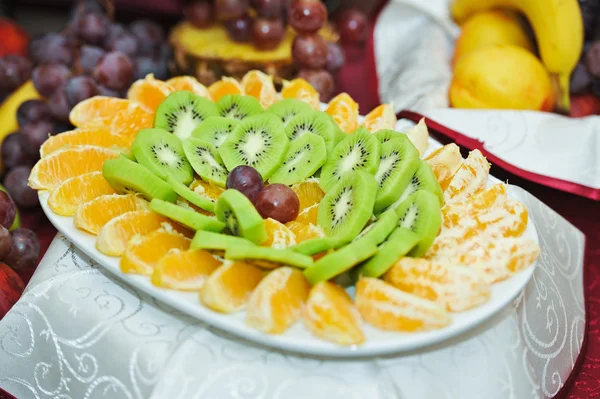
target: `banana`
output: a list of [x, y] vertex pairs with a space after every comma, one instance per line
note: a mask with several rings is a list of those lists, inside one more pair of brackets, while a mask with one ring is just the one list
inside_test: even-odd
[[584, 33], [582, 16], [577, 0], [453, 0], [451, 7], [451, 13], [459, 25], [475, 13], [495, 8], [508, 8], [522, 12], [528, 19], [536, 35], [541, 60], [551, 76], [557, 111], [568, 114], [570, 106], [569, 93], [569, 84], [570, 76], [581, 56], [584, 40]]

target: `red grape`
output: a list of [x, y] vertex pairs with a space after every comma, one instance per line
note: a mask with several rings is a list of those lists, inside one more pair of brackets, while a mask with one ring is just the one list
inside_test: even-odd
[[100, 13], [87, 13], [79, 17], [74, 23], [74, 30], [79, 39], [85, 43], [96, 45], [102, 44], [108, 32], [109, 27], [109, 23], [106, 17]]
[[4, 257], [4, 262], [11, 266], [15, 270], [27, 270], [36, 267], [40, 256], [40, 244], [39, 240], [33, 231], [23, 228], [19, 228], [11, 231], [12, 240], [11, 247], [8, 254]]
[[92, 97], [98, 95], [98, 88], [93, 78], [86, 76], [78, 76], [72, 78], [66, 83], [65, 88], [65, 92], [67, 100], [70, 106], [74, 106], [80, 102]]
[[25, 139], [27, 144], [26, 151], [33, 157], [37, 159], [39, 156], [39, 150], [42, 144], [48, 139], [49, 135], [57, 133], [56, 132], [54, 124], [49, 120], [41, 120], [39, 121], [29, 122], [22, 127], [21, 132]]
[[139, 51], [141, 55], [154, 55], [155, 51], [159, 49], [165, 37], [164, 31], [162, 27], [154, 22], [146, 20], [139, 20], [132, 23], [129, 27], [130, 31], [136, 38], [138, 42]]
[[227, 30], [229, 36], [233, 41], [240, 42], [248, 42], [251, 36], [252, 20], [247, 14], [242, 17], [225, 22], [225, 26]]
[[327, 20], [327, 10], [324, 4], [318, 0], [297, 0], [292, 3], [289, 13], [289, 23], [298, 33], [313, 33], [322, 28]]
[[334, 90], [335, 84], [334, 80], [332, 76], [328, 71], [322, 70], [301, 70], [298, 75], [298, 77], [302, 78], [309, 82], [320, 94], [320, 99], [325, 102], [330, 100]]
[[253, 202], [257, 195], [264, 185], [262, 176], [257, 170], [250, 166], [242, 165], [234, 168], [229, 174], [226, 181], [226, 189], [235, 189], [241, 192]]
[[198, 28], [205, 28], [211, 25], [214, 21], [214, 10], [213, 6], [210, 2], [202, 0], [203, 1], [196, 1], [190, 4], [184, 8], [184, 14], [185, 18], [189, 20], [191, 24]]
[[105, 46], [106, 50], [111, 51], [120, 51], [128, 55], [133, 56], [137, 55], [138, 49], [138, 43], [136, 37], [129, 33], [124, 33], [123, 35], [116, 37], [110, 39], [105, 42]]
[[137, 66], [136, 71], [134, 76], [134, 80], [141, 79], [145, 78], [146, 74], [153, 73], [155, 78], [163, 80], [167, 78], [169, 74], [168, 69], [168, 63], [166, 58], [147, 56], [143, 55], [136, 58], [136, 62]]
[[79, 56], [79, 65], [81, 70], [84, 74], [91, 75], [95, 67], [99, 61], [105, 53], [104, 49], [94, 46], [87, 45], [83, 45], [80, 49]]
[[276, 48], [279, 44], [285, 32], [282, 20], [280, 19], [273, 20], [262, 18], [258, 18], [254, 20], [252, 28], [252, 36], [254, 45], [261, 50], [270, 50]]
[[9, 252], [11, 248], [12, 242], [12, 238], [10, 233], [7, 228], [3, 227], [5, 226], [0, 226], [0, 259], [3, 259]]
[[32, 168], [28, 166], [19, 166], [10, 170], [6, 175], [4, 179], [4, 185], [11, 197], [18, 206], [24, 208], [29, 208], [37, 206], [39, 202], [38, 196], [36, 191], [28, 186], [28, 179]]
[[344, 65], [345, 61], [345, 57], [342, 49], [337, 43], [329, 42], [328, 44], [327, 65], [326, 67], [329, 72], [336, 72]]
[[47, 120], [51, 118], [50, 110], [48, 105], [44, 101], [38, 100], [27, 100], [21, 104], [17, 110], [17, 119], [19, 126], [23, 126], [29, 122], [34, 122], [42, 120]]
[[239, 18], [244, 15], [247, 11], [249, 7], [248, 0], [216, 0], [215, 5], [216, 14], [219, 19], [224, 21]]
[[7, 229], [11, 227], [15, 219], [17, 210], [15, 205], [9, 194], [1, 190], [0, 191], [0, 225]]
[[75, 46], [75, 42], [71, 39], [57, 33], [49, 33], [42, 36], [39, 36], [31, 40], [29, 47], [29, 55], [34, 64], [51, 63], [61, 63], [69, 66], [73, 63]]
[[48, 102], [52, 116], [60, 122], [69, 123], [69, 114], [72, 108], [69, 104], [66, 95], [63, 85], [53, 93]]
[[101, 58], [94, 70], [94, 78], [101, 84], [111, 89], [119, 91], [127, 89], [132, 81], [134, 70], [134, 66], [130, 58], [125, 54], [121, 52], [110, 52]]
[[1, 148], [2, 164], [7, 168], [13, 168], [17, 166], [29, 164], [33, 162], [34, 158], [31, 157], [28, 145], [25, 138], [21, 133], [16, 132], [8, 135], [2, 140]]
[[284, 0], [252, 0], [251, 2], [252, 6], [255, 10], [259, 16], [267, 18], [274, 18], [281, 17], [283, 12], [284, 6]]
[[53, 63], [55, 64], [43, 64], [36, 67], [33, 71], [32, 77], [35, 88], [43, 97], [49, 97], [70, 78], [71, 72], [68, 67], [62, 64]]
[[585, 55], [585, 64], [589, 73], [595, 78], [600, 78], [600, 40], [597, 40], [590, 45]]
[[343, 43], [356, 44], [362, 43], [366, 40], [368, 32], [367, 30], [368, 22], [366, 15], [362, 12], [356, 9], [347, 9], [341, 14], [337, 20], [337, 27]]
[[317, 34], [297, 35], [292, 44], [292, 56], [296, 64], [299, 68], [320, 69], [324, 68], [327, 64], [328, 49], [327, 42], [322, 37]]
[[290, 188], [283, 184], [271, 184], [264, 187], [257, 195], [254, 203], [256, 208], [263, 218], [272, 218], [282, 223], [286, 223], [294, 220], [298, 217], [300, 203], [297, 194]]
[[23, 84], [31, 75], [31, 62], [27, 59], [21, 56], [15, 55], [8, 55], [0, 58], [0, 92], [10, 93]]

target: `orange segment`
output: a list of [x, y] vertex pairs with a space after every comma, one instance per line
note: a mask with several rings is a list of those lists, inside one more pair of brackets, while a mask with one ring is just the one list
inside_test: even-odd
[[378, 279], [372, 278], [362, 278], [356, 283], [355, 303], [364, 320], [376, 327], [383, 330], [400, 331], [408, 332], [435, 329], [444, 327], [450, 323], [449, 313], [442, 307], [430, 301], [402, 291]]
[[267, 218], [265, 221], [265, 226], [267, 234], [267, 238], [265, 242], [260, 245], [265, 246], [269, 246], [275, 248], [286, 248], [292, 246], [296, 244], [296, 239], [294, 233], [285, 225], [271, 218]]
[[320, 109], [320, 96], [317, 90], [307, 81], [301, 78], [297, 78], [290, 81], [284, 81], [282, 90], [281, 91], [281, 95], [283, 99], [290, 99], [288, 98], [296, 99], [308, 103], [313, 109], [318, 110]]
[[113, 159], [119, 157], [119, 152], [109, 149], [93, 146], [79, 146], [55, 152], [41, 159], [36, 163], [31, 172], [29, 178], [29, 186], [35, 189], [52, 189], [58, 187], [61, 183], [70, 178], [94, 171], [101, 171], [104, 161], [108, 159]]
[[216, 102], [221, 98], [226, 95], [231, 94], [243, 94], [243, 90], [239, 82], [233, 78], [227, 77], [223, 77], [222, 79], [214, 83], [209, 86], [208, 90], [214, 102]]
[[112, 219], [102, 227], [97, 237], [96, 244], [96, 248], [104, 254], [111, 256], [120, 256], [124, 253], [131, 238], [137, 235], [144, 235], [158, 229], [163, 225], [169, 224], [167, 219], [149, 210], [138, 210], [125, 213]]
[[528, 219], [528, 211], [521, 202], [512, 199], [506, 201], [499, 205], [490, 208], [477, 214], [474, 219], [475, 225], [469, 233], [474, 234], [482, 234], [486, 233], [498, 237], [518, 237], [522, 235], [527, 227]]
[[206, 98], [211, 99], [210, 93], [206, 87], [195, 78], [191, 76], [178, 76], [165, 81], [176, 91], [189, 91], [195, 94]]
[[267, 108], [277, 101], [277, 94], [273, 82], [273, 77], [258, 70], [251, 70], [244, 75], [241, 82], [241, 86], [244, 94], [254, 97], [259, 101], [263, 108]]
[[358, 123], [357, 119], [359, 114], [359, 105], [346, 93], [341, 93], [332, 99], [327, 107], [325, 112], [332, 116], [338, 125], [344, 132], [349, 133], [353, 132], [358, 127]]
[[330, 282], [320, 282], [311, 289], [303, 314], [304, 325], [315, 335], [326, 340], [342, 345], [357, 345], [363, 343], [365, 338], [361, 328], [361, 318], [360, 314], [354, 305], [350, 297], [344, 289]]
[[248, 305], [246, 323], [251, 326], [263, 332], [273, 334], [280, 334], [286, 331], [301, 315], [301, 311], [309, 293], [310, 285], [302, 273], [297, 269], [289, 267], [282, 267], [270, 272], [258, 285], [251, 296]]
[[110, 120], [110, 124], [107, 125], [111, 133], [124, 137], [130, 144], [134, 139], [138, 131], [145, 128], [152, 128], [154, 121], [154, 113], [150, 113], [139, 106], [135, 106], [116, 114]]
[[302, 223], [306, 225], [311, 224], [317, 224], [317, 220], [318, 210], [319, 204], [315, 204], [303, 210], [303, 211], [299, 213], [298, 218], [297, 216], [296, 221]]
[[466, 160], [461, 165], [444, 192], [445, 203], [452, 199], [456, 200], [465, 198], [472, 195], [485, 186], [489, 173], [490, 165], [479, 150], [475, 150], [470, 152]]
[[62, 184], [52, 191], [48, 199], [48, 204], [54, 213], [65, 216], [71, 216], [75, 214], [79, 205], [87, 202], [97, 197], [102, 195], [115, 193], [114, 189], [112, 188], [103, 176], [101, 172], [91, 172], [65, 180]]
[[173, 87], [167, 83], [160, 80], [155, 79], [153, 74], [149, 74], [143, 79], [141, 79], [134, 82], [128, 91], [127, 98], [140, 104], [148, 112], [154, 113], [160, 104], [168, 95], [174, 91]]
[[324, 198], [325, 194], [316, 181], [305, 181], [303, 182], [297, 183], [291, 186], [291, 188], [297, 195], [299, 199], [300, 203], [299, 211], [301, 211], [315, 204], [320, 203], [323, 198]]
[[131, 142], [124, 137], [112, 134], [106, 128], [80, 128], [49, 137], [43, 144], [40, 149], [40, 155], [42, 158], [57, 150], [72, 146], [85, 145], [90, 145], [107, 148], [118, 149], [125, 149], [129, 147]]
[[190, 185], [190, 189], [196, 193], [208, 199], [216, 202], [219, 197], [224, 191], [224, 189], [215, 185], [211, 183], [208, 183], [200, 179], [195, 179]]
[[389, 104], [381, 104], [366, 115], [365, 118], [361, 124], [361, 126], [365, 127], [369, 132], [374, 133], [380, 130], [387, 129], [394, 129], [397, 121], [395, 114], [391, 105]]
[[476, 194], [466, 199], [461, 203], [453, 202], [442, 207], [443, 222], [444, 228], [450, 228], [464, 224], [469, 224], [473, 217], [484, 210], [500, 205], [507, 199], [506, 184], [498, 183], [489, 188], [480, 191]]
[[88, 125], [94, 125], [98, 124], [103, 125], [102, 120], [111, 120], [117, 114], [128, 109], [132, 103], [129, 100], [103, 96], [96, 96], [78, 103], [71, 111], [69, 117], [72, 124], [77, 127], [82, 127]]
[[414, 126], [406, 131], [406, 135], [419, 152], [422, 157], [429, 145], [429, 132], [427, 126], [425, 122], [425, 118], [423, 118]]
[[453, 177], [458, 170], [463, 160], [460, 149], [456, 144], [452, 143], [444, 146], [434, 151], [425, 158], [426, 162], [430, 165], [442, 189], [445, 190], [448, 186]]
[[218, 260], [211, 254], [204, 250], [189, 250], [171, 249], [168, 253], [158, 260], [155, 266], [151, 281], [154, 285], [165, 288], [186, 291], [198, 291], [203, 285], [207, 277], [223, 263]]
[[138, 274], [149, 276], [153, 274], [156, 263], [172, 249], [176, 249], [185, 250], [189, 248], [191, 240], [185, 237], [172, 229], [167, 227], [158, 229], [151, 232], [144, 236], [136, 235], [128, 242], [126, 250], [121, 259], [120, 264], [121, 271], [125, 273]]
[[435, 302], [451, 311], [462, 311], [476, 307], [484, 303], [489, 299], [491, 292], [491, 287], [478, 273], [468, 268], [446, 264], [421, 258], [404, 257], [399, 260], [383, 275], [386, 282], [403, 291]]
[[80, 205], [77, 209], [73, 220], [76, 227], [92, 234], [97, 235], [102, 227], [112, 219], [127, 212], [139, 210], [145, 210], [149, 209], [149, 203], [136, 194], [118, 195], [120, 194], [112, 194], [110, 195], [102, 195], [90, 201]]
[[216, 311], [226, 313], [230, 313], [238, 311], [244, 308], [247, 303], [252, 292], [260, 282], [264, 276], [264, 272], [259, 268], [246, 263], [226, 261], [207, 278], [200, 291], [200, 297], [204, 305]]
[[313, 238], [324, 237], [325, 235], [323, 229], [319, 226], [315, 225], [311, 223], [305, 224], [295, 221], [287, 223], [287, 226], [294, 234], [296, 238], [296, 244]]

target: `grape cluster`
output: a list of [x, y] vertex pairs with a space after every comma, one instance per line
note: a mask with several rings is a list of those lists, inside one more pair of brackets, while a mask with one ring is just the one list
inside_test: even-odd
[[583, 54], [579, 63], [571, 75], [571, 82], [570, 89], [572, 94], [580, 94], [590, 90], [596, 97], [600, 98], [600, 0], [579, 0], [583, 18], [585, 31], [585, 42]]

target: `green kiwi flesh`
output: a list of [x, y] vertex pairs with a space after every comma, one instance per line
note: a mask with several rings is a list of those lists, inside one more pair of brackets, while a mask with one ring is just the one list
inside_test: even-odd
[[216, 106], [218, 110], [218, 114], [223, 117], [228, 118], [241, 120], [247, 117], [262, 113], [264, 110], [256, 98], [250, 96], [238, 95], [225, 95], [217, 102]]
[[364, 229], [353, 241], [353, 243], [365, 240], [370, 241], [378, 245], [386, 239], [397, 226], [399, 217], [394, 209], [390, 209], [382, 214], [373, 222]]
[[395, 209], [399, 217], [398, 227], [408, 229], [416, 233], [419, 237], [419, 241], [409, 254], [410, 256], [417, 257], [423, 256], [427, 251], [435, 239], [441, 227], [442, 221], [441, 207], [438, 198], [433, 194], [424, 190], [420, 190], [409, 197]]
[[267, 112], [272, 113], [280, 117], [281, 120], [284, 127], [287, 126], [288, 122], [296, 115], [302, 112], [313, 110], [307, 103], [296, 99], [282, 99], [284, 100], [277, 101], [266, 110]]
[[138, 163], [145, 167], [160, 178], [164, 180], [169, 176], [178, 181], [185, 184], [189, 184], [193, 179], [193, 170], [184, 153], [181, 142], [176, 136], [164, 130], [155, 128], [153, 129], [143, 129], [138, 132], [132, 144], [131, 149]]
[[325, 142], [322, 137], [311, 133], [306, 133], [290, 143], [286, 154], [280, 166], [269, 179], [269, 183], [278, 183], [290, 185], [303, 181], [314, 175], [314, 173], [327, 161], [327, 152]]
[[280, 167], [289, 146], [289, 141], [283, 130], [283, 127], [279, 118], [273, 114], [264, 113], [249, 117], [240, 122], [229, 137], [223, 143], [219, 149], [219, 153], [228, 170], [233, 170], [236, 166], [243, 165], [251, 166], [259, 172], [265, 181]]
[[218, 150], [213, 144], [194, 137], [190, 137], [183, 142], [183, 150], [193, 169], [203, 180], [211, 182], [220, 187], [225, 187], [228, 171], [222, 160]]
[[248, 198], [238, 190], [232, 189], [228, 189], [221, 194], [216, 202], [215, 213], [218, 219], [224, 223], [232, 234], [238, 236], [242, 237], [256, 244], [262, 244], [267, 238], [265, 223], [263, 219]]
[[395, 264], [394, 263], [411, 251], [419, 241], [419, 235], [405, 228], [396, 228], [385, 242], [379, 246], [379, 251], [372, 257], [360, 266], [357, 273], [361, 276], [370, 277], [380, 277]]
[[403, 191], [398, 200], [393, 203], [391, 207], [395, 208], [413, 194], [418, 191], [422, 190], [430, 192], [437, 196], [440, 205], [443, 205], [443, 192], [439, 183], [429, 164], [426, 161], [419, 159], [419, 165], [412, 175], [409, 183]]
[[378, 250], [377, 245], [373, 242], [365, 240], [360, 242], [352, 243], [324, 256], [318, 260], [311, 266], [304, 271], [304, 275], [311, 284], [316, 284], [319, 282], [331, 279], [347, 271], [356, 265], [376, 254]]
[[172, 178], [173, 177], [167, 177], [167, 182], [176, 193], [181, 197], [196, 206], [206, 211], [214, 213], [215, 206], [214, 202], [198, 194], [192, 190], [187, 186]]
[[327, 236], [334, 236], [341, 240], [351, 241], [360, 233], [372, 216], [377, 186], [374, 177], [367, 172], [358, 170], [347, 174], [334, 186], [329, 190], [319, 204], [317, 219], [318, 223], [324, 230]]
[[317, 237], [302, 242], [296, 245], [288, 248], [291, 250], [305, 255], [314, 255], [328, 250], [337, 248], [347, 243], [334, 237]]
[[176, 91], [167, 96], [158, 107], [155, 114], [154, 127], [166, 130], [176, 135], [179, 139], [183, 140], [189, 137], [194, 129], [198, 127], [204, 120], [211, 116], [218, 116], [218, 111], [216, 105], [211, 101], [188, 91]]
[[150, 206], [151, 210], [172, 220], [182, 225], [197, 231], [200, 230], [205, 230], [219, 233], [225, 228], [225, 224], [213, 217], [207, 216], [199, 213], [190, 208], [185, 208], [181, 206], [155, 198], [151, 201]]
[[313, 263], [313, 259], [309, 256], [286, 249], [282, 249], [258, 246], [235, 246], [227, 249], [224, 256], [227, 259], [234, 260], [259, 261], [264, 261], [301, 268], [305, 268], [310, 267]]
[[191, 249], [196, 249], [217, 250], [224, 251], [230, 248], [245, 246], [254, 246], [252, 242], [240, 237], [200, 230], [195, 233], [190, 246]]
[[336, 145], [331, 154], [329, 154], [328, 159], [321, 171], [320, 184], [324, 191], [327, 192], [345, 176], [354, 171], [361, 170], [373, 174], [377, 171], [380, 156], [381, 146], [378, 140], [370, 133], [364, 129], [359, 129], [345, 138]]
[[326, 113], [318, 111], [315, 111], [311, 109], [300, 113], [293, 117], [287, 124], [285, 128], [286, 134], [291, 142], [301, 137], [305, 134], [310, 133], [321, 136], [324, 140], [328, 152], [332, 151], [334, 147], [334, 132]]
[[390, 129], [383, 129], [374, 133], [375, 137], [383, 144], [391, 140], [402, 136], [408, 139], [408, 137], [403, 133]]
[[150, 202], [153, 198], [158, 198], [166, 201], [173, 202], [177, 201], [177, 194], [170, 186], [143, 166], [128, 159], [124, 155], [118, 158], [104, 161], [102, 172], [104, 177], [113, 188], [119, 193], [139, 193]]
[[231, 133], [240, 121], [234, 119], [217, 116], [211, 116], [201, 123], [197, 128], [192, 131], [191, 136], [211, 144], [218, 149], [220, 146]]

